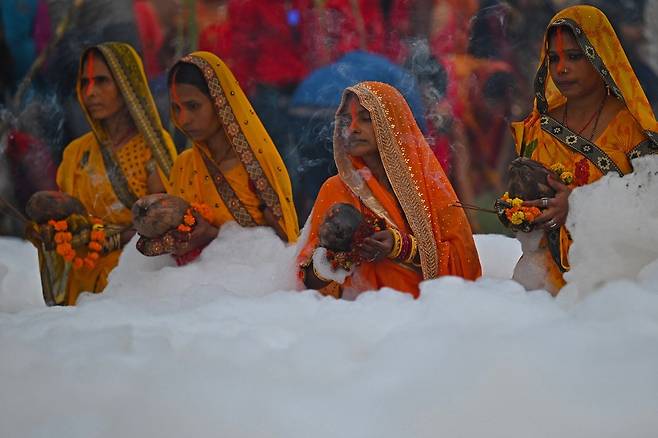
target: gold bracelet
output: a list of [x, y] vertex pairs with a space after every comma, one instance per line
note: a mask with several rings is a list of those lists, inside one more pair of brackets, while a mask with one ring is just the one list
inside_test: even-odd
[[400, 233], [397, 229], [393, 228], [388, 228], [392, 235], [394, 240], [393, 246], [390, 252], [387, 256], [388, 258], [393, 259], [397, 258], [399, 256], [402, 249], [402, 237]]
[[330, 283], [334, 280], [327, 279], [318, 273], [315, 266], [315, 263], [311, 262], [313, 271], [314, 274], [317, 279], [323, 282]]

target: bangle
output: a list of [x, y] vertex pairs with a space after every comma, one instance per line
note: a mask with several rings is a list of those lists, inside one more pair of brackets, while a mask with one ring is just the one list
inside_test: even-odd
[[333, 281], [331, 280], [326, 278], [319, 274], [315, 266], [315, 263], [311, 262], [312, 264], [312, 266], [313, 272], [316, 278], [323, 282], [330, 283]]
[[397, 229], [393, 228], [389, 228], [388, 230], [392, 235], [394, 241], [393, 246], [390, 252], [387, 256], [388, 258], [393, 259], [399, 257], [402, 247], [402, 235]]
[[411, 244], [410, 235], [406, 234], [405, 233], [402, 237], [401, 249], [400, 254], [399, 254], [397, 259], [400, 261], [404, 261], [408, 256], [410, 252], [411, 248]]
[[404, 263], [411, 264], [415, 258], [417, 253], [418, 248], [417, 245], [417, 241], [413, 235], [409, 235], [410, 241], [410, 246], [411, 246], [408, 257], [404, 259]]

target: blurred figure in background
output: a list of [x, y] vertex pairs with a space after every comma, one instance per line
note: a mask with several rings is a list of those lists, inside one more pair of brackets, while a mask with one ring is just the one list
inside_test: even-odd
[[[0, 22], [5, 42], [11, 54], [11, 58], [13, 62], [12, 79], [15, 83], [19, 82], [27, 72], [35, 58], [37, 53], [34, 38], [34, 24], [37, 11], [37, 0], [3, 0], [0, 4]], [[1, 62], [5, 62], [3, 57]]]
[[[647, 0], [645, 8], [644, 21], [644, 33], [647, 43], [647, 50], [645, 54], [645, 58], [649, 63], [653, 69], [654, 72], [658, 72], [658, 0]], [[654, 112], [656, 109], [654, 106]]]
[[406, 40], [410, 35], [411, 0], [328, 0], [324, 1], [315, 1], [315, 16], [319, 23], [318, 31], [311, 37], [315, 38], [314, 51], [323, 53], [320, 58], [332, 63], [346, 53], [356, 50], [366, 51], [382, 55], [399, 64], [403, 63], [407, 55]]
[[288, 113], [289, 100], [296, 86], [309, 73], [308, 53], [304, 37], [305, 33], [314, 31], [308, 27], [309, 0], [230, 0], [228, 9], [231, 25], [230, 35], [231, 45], [229, 64], [238, 81], [249, 97], [252, 104], [282, 156], [287, 155], [290, 131]]
[[645, 56], [646, 48], [644, 12], [647, 0], [601, 0], [600, 7], [610, 19], [613, 26], [617, 29], [619, 38], [634, 71], [650, 103], [655, 110], [658, 106], [658, 76]]
[[133, 6], [134, 14], [142, 50], [142, 56], [146, 73], [149, 78], [155, 77], [162, 72], [163, 68], [159, 55], [164, 41], [164, 34], [158, 14], [151, 0], [135, 0]]
[[231, 23], [228, 13], [228, 6], [229, 0], [206, 0], [198, 3], [199, 15], [202, 19], [199, 24], [200, 31], [198, 49], [201, 51], [208, 51], [229, 62], [231, 46]]

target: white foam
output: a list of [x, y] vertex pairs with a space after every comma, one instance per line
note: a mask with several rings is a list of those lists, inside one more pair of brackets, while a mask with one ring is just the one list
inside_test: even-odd
[[[582, 203], [573, 203], [573, 234], [583, 248], [597, 238], [597, 254], [605, 265], [625, 255], [638, 264], [624, 269], [620, 277], [602, 279], [605, 269], [585, 275], [592, 254], [574, 245], [572, 282], [582, 291], [589, 283], [603, 286], [556, 301], [546, 291], [527, 292], [510, 278], [520, 251], [518, 241], [501, 236], [475, 236], [486, 277], [472, 283], [452, 276], [422, 283], [420, 299], [388, 290], [363, 294], [354, 303], [321, 297], [313, 291], [294, 292], [295, 276], [291, 269], [296, 248], [285, 248], [270, 230], [226, 226], [197, 261], [178, 269], [168, 257], [144, 258], [131, 245], [111, 276], [109, 288], [101, 295], [83, 295], [77, 308], [47, 308], [31, 299], [39, 296], [34, 251], [17, 241], [0, 240], [0, 297], [8, 297], [18, 278], [30, 289], [31, 302], [0, 308], [0, 422], [3, 436], [39, 437], [192, 436], [260, 437], [439, 437], [652, 437], [658, 429], [658, 257], [624, 254], [648, 239], [644, 227], [637, 233], [623, 232], [628, 243], [607, 254], [605, 242], [618, 242], [613, 221], [598, 233], [581, 232], [591, 198], [605, 199], [606, 207], [591, 205], [592, 211], [607, 211], [619, 197], [628, 210], [634, 197], [622, 196], [621, 179], [608, 179], [592, 188]], [[638, 222], [642, 213], [610, 212], [610, 218], [627, 217]], [[652, 221], [648, 218], [637, 225], [648, 227]]]

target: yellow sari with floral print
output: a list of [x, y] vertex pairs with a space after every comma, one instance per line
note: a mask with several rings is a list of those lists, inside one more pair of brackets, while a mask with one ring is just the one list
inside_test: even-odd
[[[103, 223], [129, 228], [132, 222], [131, 207], [136, 200], [147, 194], [147, 163], [152, 162], [158, 170], [161, 180], [166, 183], [176, 155], [175, 147], [169, 135], [163, 128], [145, 76], [141, 60], [132, 47], [122, 43], [104, 43], [87, 50], [81, 57], [76, 88], [79, 102], [91, 127], [92, 131], [73, 141], [65, 149], [62, 162], [57, 171], [57, 183], [60, 190], [78, 199], [92, 216], [101, 219]], [[96, 48], [102, 55], [108, 67], [138, 130], [137, 134], [115, 152], [108, 145], [108, 136], [99, 121], [92, 118], [83, 103], [81, 82], [82, 74], [82, 63], [88, 51]], [[71, 269], [70, 262], [66, 262], [52, 251], [39, 248], [40, 264], [44, 294], [49, 293], [57, 304], [74, 305], [80, 292], [99, 293], [105, 288], [110, 271], [117, 265], [122, 250], [116, 250], [101, 256], [94, 268]]]
[[296, 242], [299, 232], [298, 221], [293, 201], [291, 184], [287, 170], [274, 144], [232, 73], [223, 61], [210, 52], [195, 52], [182, 58], [180, 62], [193, 64], [201, 71], [206, 81], [217, 116], [229, 142], [241, 162], [228, 171], [220, 171], [218, 163], [214, 162], [206, 145], [197, 143], [180, 155], [174, 164], [170, 179], [171, 187], [170, 194], [181, 197], [189, 202], [202, 202], [209, 206], [212, 212], [211, 222], [216, 228], [229, 221], [235, 221], [243, 227], [267, 225], [262, 210], [268, 207], [286, 235], [288, 242]]
[[[548, 167], [558, 163], [574, 174], [576, 186], [592, 183], [611, 171], [621, 176], [633, 171], [631, 159], [658, 152], [658, 124], [648, 101], [609, 21], [601, 11], [591, 6], [574, 6], [559, 12], [551, 21], [547, 29], [557, 26], [566, 26], [571, 30], [583, 52], [603, 79], [610, 92], [625, 105], [600, 135], [590, 141], [573, 132], [548, 114], [551, 110], [566, 103], [566, 99], [559, 91], [548, 72], [547, 39], [546, 35], [535, 80], [535, 107], [530, 116], [523, 121], [512, 124], [517, 154], [540, 162]], [[557, 291], [565, 284], [561, 274], [569, 269], [567, 256], [571, 241], [567, 229], [563, 227], [555, 232], [548, 232], [542, 242], [546, 252], [546, 265], [550, 273], [550, 282]]]

